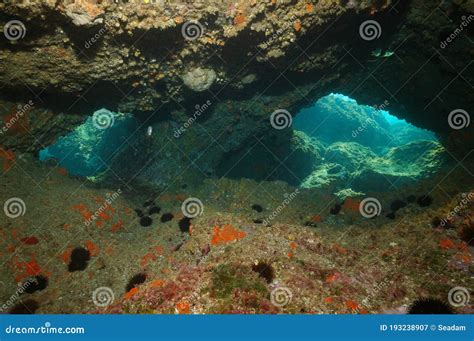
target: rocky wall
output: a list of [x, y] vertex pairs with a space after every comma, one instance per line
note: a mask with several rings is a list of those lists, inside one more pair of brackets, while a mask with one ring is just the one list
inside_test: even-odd
[[[146, 163], [137, 165], [138, 176], [164, 178], [163, 173], [188, 172], [190, 160], [197, 174], [215, 174], [223, 157], [231, 153], [247, 149], [274, 131], [269, 121], [270, 113], [283, 108], [293, 115], [329, 92], [341, 92], [369, 105], [387, 104], [388, 110], [416, 125], [437, 132], [448, 149], [461, 155], [472, 147], [471, 127], [451, 127], [448, 117], [452, 112], [468, 118], [473, 107], [472, 36], [472, 1], [397, 1], [309, 0], [229, 1], [219, 0], [197, 1], [58, 1], [12, 1], [0, 4], [0, 23], [4, 30], [0, 43], [0, 82], [4, 126], [14, 117], [25, 117], [14, 108], [33, 101], [35, 106], [28, 118], [28, 132], [0, 135], [0, 145], [19, 151], [35, 151], [69, 131], [99, 108], [134, 113], [141, 121], [140, 133], [144, 134], [149, 126], [153, 127], [153, 137], [142, 150], [150, 156]], [[281, 132], [279, 139], [290, 139], [293, 134]], [[19, 24], [12, 28], [11, 20], [19, 20]]]

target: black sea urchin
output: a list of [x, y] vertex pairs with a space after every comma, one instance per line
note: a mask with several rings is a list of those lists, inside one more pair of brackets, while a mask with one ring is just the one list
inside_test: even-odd
[[434, 298], [424, 298], [416, 300], [409, 309], [408, 313], [411, 314], [453, 314], [453, 310], [449, 305], [442, 301]]

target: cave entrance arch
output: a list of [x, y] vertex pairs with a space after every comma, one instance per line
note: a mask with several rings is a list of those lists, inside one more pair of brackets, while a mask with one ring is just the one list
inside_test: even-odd
[[236, 179], [247, 178], [263, 181], [281, 180], [295, 186], [306, 188], [332, 188], [335, 192], [349, 190], [358, 193], [392, 190], [431, 176], [441, 168], [445, 161], [445, 152], [434, 133], [414, 126], [409, 123], [390, 114], [388, 104], [374, 107], [359, 104], [353, 99], [341, 94], [330, 94], [315, 102], [312, 106], [303, 109], [293, 117], [292, 125], [288, 129], [282, 130], [273, 129], [251, 148], [229, 153], [219, 165], [218, 175]]

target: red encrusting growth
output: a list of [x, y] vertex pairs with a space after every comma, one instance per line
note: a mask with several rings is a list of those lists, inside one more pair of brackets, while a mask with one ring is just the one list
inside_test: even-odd
[[40, 241], [34, 236], [29, 236], [20, 239], [23, 244], [28, 245], [34, 245], [38, 243]]
[[455, 249], [456, 247], [456, 246], [453, 241], [447, 238], [441, 240], [439, 245], [441, 249], [445, 249], [446, 250], [451, 249]]
[[77, 211], [81, 214], [84, 219], [84, 220], [89, 221], [92, 217], [93, 216], [92, 212], [89, 211], [85, 204], [81, 203], [78, 204], [73, 206], [73, 209]]
[[4, 149], [0, 147], [0, 159], [1, 157], [4, 161], [3, 162], [3, 171], [6, 172], [12, 167], [15, 162], [15, 154], [11, 151]]
[[349, 198], [346, 199], [342, 207], [343, 207], [343, 209], [350, 211], [359, 212], [360, 202], [349, 197]]
[[190, 306], [188, 302], [184, 301], [183, 302], [179, 302], [176, 304], [176, 308], [179, 314], [190, 314]]
[[71, 252], [72, 254], [73, 247], [69, 247], [64, 250], [65, 251], [61, 254], [61, 258], [64, 263], [67, 264], [70, 262]]
[[138, 287], [134, 287], [124, 295], [124, 299], [128, 300], [129, 299], [135, 295], [139, 290]]
[[119, 220], [118, 222], [112, 225], [111, 230], [112, 232], [116, 232], [122, 229], [123, 225], [123, 224], [122, 220]]
[[42, 270], [40, 266], [34, 257], [32, 256], [29, 261], [25, 262], [17, 261], [15, 261], [15, 266], [18, 272], [15, 278], [16, 282], [21, 282], [23, 279], [32, 276], [36, 276], [40, 274], [41, 274]]
[[5, 126], [9, 127], [7, 133], [10, 135], [14, 135], [18, 134], [20, 135], [24, 135], [29, 132], [29, 119], [28, 110], [24, 110], [23, 114], [19, 115], [19, 109], [15, 106], [11, 109], [10, 113], [6, 115], [3, 119]]
[[99, 253], [99, 247], [94, 243], [90, 240], [87, 240], [85, 243], [86, 248], [89, 252], [91, 256], [97, 256]]
[[242, 239], [246, 236], [246, 232], [235, 229], [231, 224], [225, 224], [222, 228], [215, 226], [213, 230], [213, 236], [211, 240], [211, 244], [214, 245], [224, 244]]
[[328, 284], [332, 283], [337, 280], [340, 274], [336, 272], [337, 273], [329, 274], [326, 278], [325, 280]]
[[324, 297], [324, 302], [330, 304], [332, 304], [334, 301], [335, 300], [331, 297], [326, 297], [325, 299]]
[[[95, 222], [95, 227], [103, 227], [107, 222], [111, 221], [115, 214], [115, 209], [107, 203], [107, 201], [101, 197], [98, 196], [93, 198], [97, 204], [97, 207], [95, 213], [91, 212], [88, 208], [83, 202], [73, 206], [73, 209], [81, 214], [85, 221], [89, 223]], [[123, 227], [123, 221], [119, 220], [111, 225], [111, 231], [116, 232]]]
[[164, 281], [158, 279], [153, 281], [150, 284], [151, 287], [155, 287], [154, 288], [163, 286], [164, 282]]
[[148, 252], [142, 257], [140, 263], [141, 267], [145, 267], [146, 266], [151, 262], [157, 260], [157, 256], [152, 252]]
[[344, 255], [348, 253], [347, 249], [346, 249], [343, 247], [337, 244], [333, 244], [332, 247], [334, 251], [340, 254], [344, 254]]
[[354, 311], [355, 311], [359, 309], [359, 304], [356, 302], [352, 300], [347, 300], [345, 303], [346, 307]]

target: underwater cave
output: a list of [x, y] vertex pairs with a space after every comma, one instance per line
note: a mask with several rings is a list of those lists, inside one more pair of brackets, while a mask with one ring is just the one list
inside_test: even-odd
[[358, 104], [355, 100], [340, 94], [330, 94], [318, 100], [315, 104], [300, 111], [292, 121], [288, 134], [280, 136], [271, 135], [262, 137], [256, 144], [237, 152], [233, 152], [222, 160], [219, 174], [238, 179], [247, 178], [259, 181], [284, 181], [292, 185], [307, 188], [333, 187], [336, 192], [344, 191], [358, 192], [360, 196], [369, 191], [392, 191], [403, 185], [421, 180], [429, 177], [441, 169], [446, 159], [444, 149], [433, 132], [413, 126], [404, 119], [399, 119], [388, 111], [389, 103], [372, 107]]
[[358, 104], [355, 100], [341, 94], [331, 94], [317, 101], [313, 107], [303, 109], [294, 120], [294, 131], [313, 143], [321, 156], [322, 162], [316, 164], [310, 174], [303, 179], [299, 186], [310, 188], [336, 184], [336, 189], [366, 193], [372, 191], [393, 191], [404, 185], [428, 178], [441, 169], [445, 160], [444, 150], [433, 132], [415, 127], [403, 119], [399, 119], [386, 110], [390, 105], [387, 103], [373, 107]]
[[[293, 119], [290, 133], [279, 136], [270, 133], [262, 137], [255, 146], [243, 145], [242, 151], [233, 151], [220, 159], [215, 178], [226, 177], [233, 179], [249, 178], [258, 181], [284, 181], [291, 185], [303, 188], [333, 187], [336, 194], [350, 192], [362, 195], [370, 191], [390, 191], [402, 186], [427, 178], [440, 170], [446, 159], [445, 151], [433, 132], [413, 126], [404, 119], [399, 119], [387, 111], [388, 103], [373, 107], [358, 104], [355, 100], [340, 94], [330, 94], [316, 101], [315, 105], [302, 109]], [[113, 160], [118, 159], [133, 148], [146, 149], [147, 138], [143, 139], [133, 147], [129, 140], [137, 140], [140, 123], [130, 114], [114, 113], [105, 109], [97, 111], [82, 124], [66, 135], [58, 139], [56, 143], [41, 150], [38, 157], [42, 161], [54, 161], [72, 175], [93, 178], [113, 166]]]
[[383, 314], [436, 313], [471, 314], [474, 267], [474, 130], [470, 115], [474, 112], [472, 47], [473, 25], [467, 23], [473, 9], [461, 1], [308, 1], [208, 2], [172, 1], [85, 1], [78, 2], [0, 3], [0, 118], [0, 196], [3, 206], [0, 219], [0, 310], [11, 313], [60, 314]]
[[138, 127], [137, 122], [132, 115], [112, 112], [106, 109], [101, 109], [94, 112], [92, 116], [87, 118], [84, 123], [78, 126], [71, 132], [66, 135], [61, 137], [53, 144], [39, 151], [39, 160], [44, 161], [53, 161], [58, 165], [66, 169], [69, 174], [85, 177], [94, 177], [109, 168], [113, 159], [131, 146], [129, 139], [133, 141], [134, 130]]

